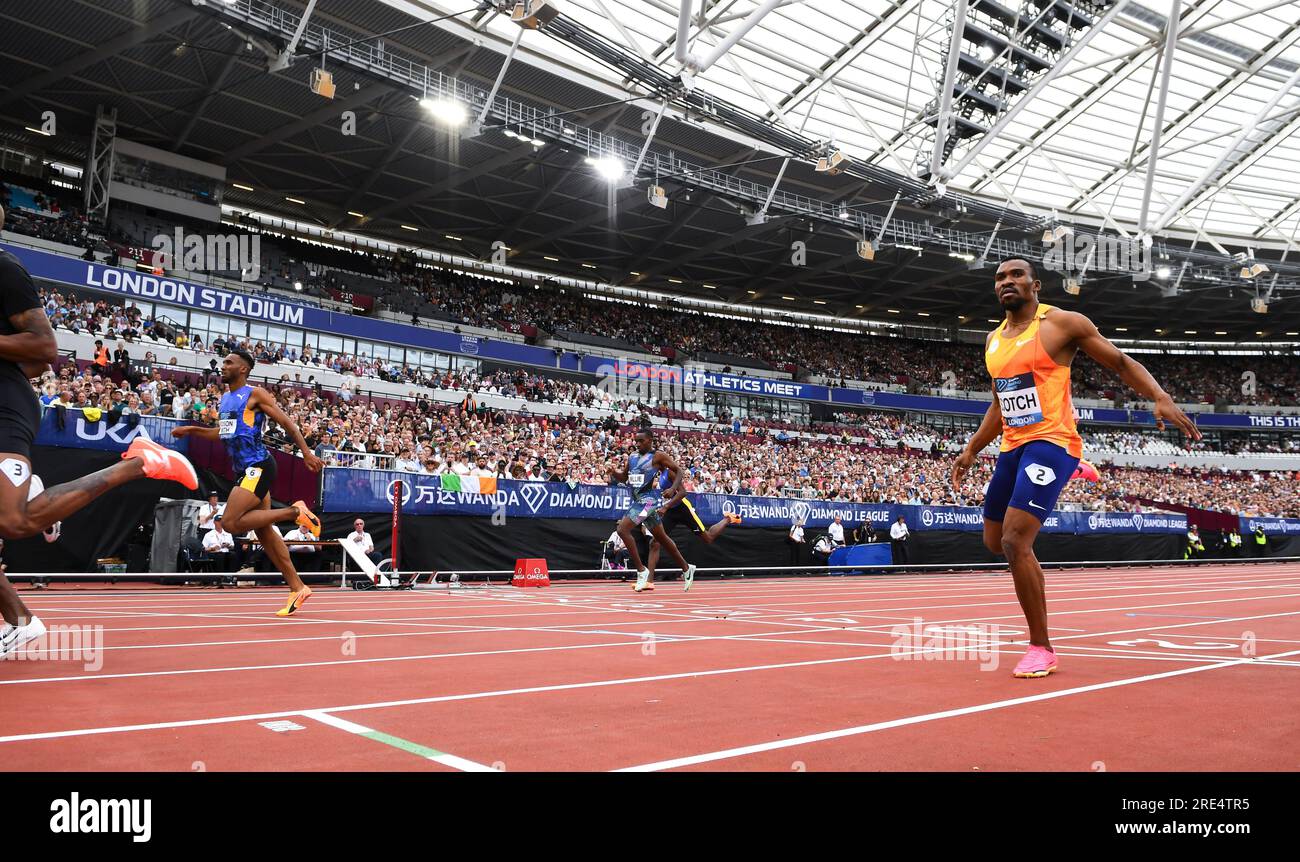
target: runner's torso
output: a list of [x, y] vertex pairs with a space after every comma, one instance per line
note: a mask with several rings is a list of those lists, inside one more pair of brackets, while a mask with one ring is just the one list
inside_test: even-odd
[[1040, 303], [1033, 319], [1022, 333], [1007, 336], [1007, 320], [989, 338], [985, 354], [986, 366], [992, 378], [1002, 415], [1002, 439], [1000, 451], [1007, 452], [1034, 440], [1045, 440], [1059, 445], [1075, 457], [1082, 456], [1082, 441], [1077, 430], [1070, 390], [1070, 365], [1059, 365], [1044, 347], [1041, 332], [1042, 321], [1054, 307]]
[[629, 456], [628, 471], [628, 484], [634, 499], [643, 500], [659, 496], [659, 470], [653, 464], [657, 452], [653, 450], [645, 454], [634, 453]]
[[[9, 336], [17, 334], [9, 319], [28, 310], [42, 307], [40, 299], [30, 276], [17, 257], [0, 249], [0, 312], [0, 335]], [[30, 406], [25, 403], [27, 395], [32, 394], [31, 401], [35, 402], [36, 398], [27, 377], [16, 362], [0, 359], [0, 382], [6, 384], [4, 391], [6, 401], [13, 399], [14, 404], [22, 398], [24, 409]]]
[[255, 387], [246, 385], [223, 395], [219, 407], [219, 427], [220, 437], [237, 472], [242, 472], [248, 467], [267, 459], [269, 455], [262, 441], [262, 434], [266, 416], [250, 402]]

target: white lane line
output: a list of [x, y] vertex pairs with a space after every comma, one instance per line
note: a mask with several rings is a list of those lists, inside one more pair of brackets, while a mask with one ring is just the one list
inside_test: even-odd
[[301, 713], [302, 716], [319, 722], [417, 755], [429, 760], [461, 771], [472, 772], [498, 772], [493, 767], [440, 751], [390, 735], [362, 725], [339, 718], [322, 711], [315, 710]]
[[[192, 675], [210, 673], [223, 673], [382, 663], [534, 653], [556, 652], [598, 648], [640, 646], [644, 639], [641, 633], [628, 632], [617, 635], [634, 639], [614, 642], [590, 643], [427, 654], [329, 660], [325, 661], [236, 666], [114, 673], [90, 673], [68, 676], [0, 680], [0, 685], [19, 685], [116, 679]], [[677, 634], [655, 638], [655, 644], [684, 643], [708, 641], [760, 641], [767, 631], [747, 634], [727, 635], [689, 635]], [[804, 627], [782, 634], [809, 634], [830, 631], [820, 627]], [[860, 644], [866, 649], [872, 644]], [[571, 634], [575, 632], [566, 631], [557, 633]]]
[[[930, 650], [923, 649], [898, 652], [875, 652], [868, 654], [757, 665], [688, 671], [666, 674], [548, 685], [365, 703], [209, 718], [31, 733], [0, 736], [0, 743], [15, 742], [161, 729], [177, 728], [294, 717], [309, 712], [324, 712], [333, 713], [483, 699], [497, 697], [607, 687], [732, 674], [852, 663], [924, 654]], [[746, 636], [731, 636], [718, 638], [700, 638], [704, 640], [740, 640]], [[601, 645], [580, 645], [569, 649], [593, 648]], [[628, 643], [619, 643], [612, 646], [628, 646]]]
[[[1266, 601], [1285, 598], [1300, 597], [1300, 593], [1294, 594], [1258, 596], [1235, 598], [1218, 598], [1206, 600], [1135, 606], [1057, 610], [1048, 612], [1049, 617], [1063, 617], [1151, 608], [1180, 607], [1241, 602]], [[1023, 612], [994, 616], [967, 617], [955, 619], [924, 620], [928, 624], [976, 623], [1001, 620], [1024, 620]], [[1254, 619], [1259, 617], [1227, 617], [1207, 622], [1231, 622], [1243, 619]], [[865, 631], [889, 627], [885, 624], [854, 627], [858, 630]], [[1149, 629], [1129, 629], [1124, 631], [1143, 631]], [[752, 617], [745, 617], [749, 622], [757, 621]], [[1002, 604], [1017, 604], [1012, 602], [1006, 602]], [[1271, 614], [1262, 616], [1275, 616]]]
[[[371, 607], [418, 609], [437, 606], [445, 609], [468, 608], [484, 601], [504, 600], [524, 604], [551, 604], [556, 597], [578, 598], [576, 593], [551, 593], [546, 596], [521, 594], [507, 597], [460, 594], [470, 604], [450, 606], [443, 603], [443, 594], [413, 594], [407, 599], [381, 599], [334, 589], [316, 593], [327, 604], [345, 604], [352, 608]], [[1252, 584], [1266, 585], [1298, 576], [1292, 574], [1254, 580], [1243, 579], [1238, 575], [1225, 574], [1221, 577], [1205, 575], [1154, 580], [1150, 583], [1141, 583], [1146, 579], [1118, 578], [1113, 582], [1090, 584], [1071, 583], [1056, 592], [1077, 592], [1110, 589], [1128, 590], [1180, 586], [1194, 587], [1221, 584], [1241, 586]], [[892, 589], [834, 589], [811, 587], [807, 590], [784, 594], [790, 597], [831, 597], [833, 601], [852, 601], [862, 593], [887, 593], [881, 599], [921, 598], [920, 593], [935, 592], [939, 589], [969, 590], [974, 584], [958, 582], [940, 589], [901, 579], [887, 584], [872, 584]], [[123, 604], [120, 600], [110, 601], [107, 596], [102, 604], [112, 604], [99, 612], [139, 608], [143, 613], [150, 609], [160, 611], [170, 607], [193, 607], [196, 603], [259, 607], [265, 604], [266, 595], [208, 595], [176, 594], [186, 596], [185, 602]], [[659, 600], [672, 604], [691, 605], [707, 599], [737, 597], [768, 599], [781, 598], [783, 594], [764, 593], [761, 586], [756, 585], [725, 593], [715, 591], [688, 599], [659, 596]], [[96, 611], [94, 607], [76, 605], [77, 597], [49, 595], [29, 598], [29, 603], [45, 610], [73, 611], [77, 610]], [[600, 593], [605, 599], [616, 599], [624, 595], [621, 591]], [[40, 599], [59, 602], [67, 607], [46, 606]], [[428, 605], [414, 604], [418, 600], [426, 599], [440, 603]], [[916, 592], [917, 596], [899, 596], [900, 592]], [[597, 597], [582, 596], [583, 601]]]
[[[627, 767], [614, 771], [627, 772], [645, 772], [666, 770], [716, 761], [907, 726], [1109, 689], [1254, 663], [1252, 659], [1245, 658], [1157, 673], [958, 708], [831, 731], [817, 733]], [[1264, 659], [1277, 659], [1300, 654], [1299, 650], [1265, 656]]]
[[[784, 589], [819, 594], [835, 591], [846, 592], [879, 592], [902, 585], [909, 587], [946, 586], [956, 588], [1008, 574], [1005, 569], [952, 573], [915, 572], [895, 575], [877, 575], [859, 579], [815, 577], [706, 581], [712, 588], [710, 595], [759, 595]], [[1131, 583], [1136, 580], [1156, 582], [1188, 583], [1218, 577], [1240, 578], [1241, 574], [1279, 578], [1294, 575], [1299, 568], [1293, 564], [1262, 563], [1187, 567], [1153, 567], [1122, 569], [1103, 567], [1051, 571], [1052, 580], [1078, 585], [1093, 584], [1101, 586], [1108, 582]], [[234, 595], [207, 590], [196, 592], [195, 587], [156, 590], [126, 590], [106, 589], [22, 591], [28, 603], [50, 600], [92, 601], [96, 600], [115, 601], [125, 597], [148, 599], [183, 597], [187, 600], [229, 601]], [[620, 595], [627, 587], [609, 582], [596, 583], [562, 582], [567, 595]], [[317, 595], [333, 600], [378, 603], [381, 598], [335, 587], [321, 586]], [[470, 592], [422, 590], [415, 595], [432, 600], [471, 597]], [[262, 587], [254, 595], [274, 593], [277, 589]], [[504, 585], [491, 588], [503, 592], [513, 592], [514, 588]]]

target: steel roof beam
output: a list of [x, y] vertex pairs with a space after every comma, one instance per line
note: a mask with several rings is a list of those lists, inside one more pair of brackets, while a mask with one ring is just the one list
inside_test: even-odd
[[328, 100], [327, 104], [303, 116], [299, 120], [282, 125], [230, 151], [219, 162], [230, 166], [245, 157], [261, 151], [268, 147], [297, 135], [328, 121], [336, 121], [342, 111], [361, 107], [376, 99], [393, 91], [394, 87], [386, 83], [373, 83], [338, 100]]
[[76, 55], [66, 61], [33, 76], [0, 93], [0, 107], [25, 98], [49, 86], [125, 51], [193, 19], [198, 14], [194, 9], [178, 8], [150, 20], [131, 26], [128, 30], [93, 49]]

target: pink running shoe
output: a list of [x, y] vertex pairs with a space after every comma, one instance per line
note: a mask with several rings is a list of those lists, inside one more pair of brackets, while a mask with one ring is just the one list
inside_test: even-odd
[[1017, 678], [1042, 678], [1057, 670], [1058, 663], [1056, 653], [1044, 647], [1031, 645], [1024, 656], [1014, 669], [1013, 676]]
[[143, 465], [145, 475], [150, 478], [177, 482], [190, 490], [196, 490], [198, 486], [197, 476], [193, 467], [187, 458], [174, 450], [169, 449], [143, 437], [137, 437], [122, 455], [122, 459], [139, 459]]

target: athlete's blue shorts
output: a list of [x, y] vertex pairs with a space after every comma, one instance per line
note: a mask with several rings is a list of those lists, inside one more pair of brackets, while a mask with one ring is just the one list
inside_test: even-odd
[[662, 502], [658, 499], [653, 497], [641, 498], [633, 497], [630, 505], [624, 516], [631, 521], [634, 526], [643, 526], [649, 530], [660, 524], [662, 519], [658, 508]]
[[1028, 512], [1043, 522], [1054, 507], [1060, 493], [1077, 468], [1079, 460], [1058, 444], [1043, 440], [1034, 440], [999, 455], [985, 498], [983, 513], [984, 520], [1002, 522], [1009, 506]]

